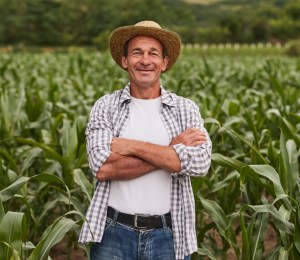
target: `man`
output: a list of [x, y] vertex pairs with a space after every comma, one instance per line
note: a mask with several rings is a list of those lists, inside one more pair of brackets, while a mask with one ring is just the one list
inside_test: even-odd
[[126, 26], [115, 29], [110, 35], [110, 50], [113, 58], [121, 68], [128, 71], [129, 83], [123, 89], [104, 96], [97, 101], [91, 110], [90, 119], [86, 130], [89, 164], [97, 180], [93, 199], [87, 213], [87, 221], [83, 226], [79, 240], [84, 243], [93, 242], [90, 255], [91, 259], [118, 259], [122, 260], [145, 259], [190, 259], [190, 255], [198, 249], [195, 228], [195, 208], [190, 176], [204, 176], [210, 167], [211, 155], [211, 142], [205, 129], [196, 104], [192, 101], [169, 92], [161, 86], [160, 76], [174, 65], [180, 53], [181, 43], [180, 37], [174, 32], [161, 28], [159, 24], [152, 21], [143, 21], [132, 26]]

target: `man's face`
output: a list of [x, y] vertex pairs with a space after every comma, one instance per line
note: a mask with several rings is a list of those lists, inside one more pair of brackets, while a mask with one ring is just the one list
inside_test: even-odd
[[137, 87], [145, 88], [150, 87], [155, 87], [160, 86], [160, 76], [162, 72], [166, 69], [168, 62], [168, 57], [163, 57], [162, 44], [157, 40], [151, 37], [143, 36], [139, 36], [130, 40], [128, 46], [128, 53], [127, 57], [122, 56], [122, 66], [128, 70], [129, 75], [131, 83]]

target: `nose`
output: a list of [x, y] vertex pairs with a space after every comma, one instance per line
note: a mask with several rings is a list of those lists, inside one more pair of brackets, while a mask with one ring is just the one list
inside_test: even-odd
[[145, 65], [149, 65], [151, 62], [150, 63], [150, 58], [148, 53], [144, 53], [141, 57], [141, 64]]

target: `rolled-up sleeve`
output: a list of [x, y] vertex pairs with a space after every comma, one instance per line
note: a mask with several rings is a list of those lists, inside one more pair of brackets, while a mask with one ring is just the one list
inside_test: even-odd
[[177, 154], [181, 162], [181, 170], [177, 174], [193, 176], [202, 176], [206, 175], [208, 171], [211, 164], [211, 157], [212, 143], [207, 131], [204, 126], [203, 121], [200, 114], [198, 106], [192, 101], [190, 101], [188, 106], [185, 105], [181, 111], [181, 117], [180, 117], [183, 122], [184, 130], [188, 128], [198, 128], [205, 133], [207, 139], [205, 143], [201, 145], [195, 146], [185, 146], [184, 144], [180, 144], [172, 145]]
[[95, 176], [99, 169], [105, 162], [111, 153], [110, 148], [113, 135], [112, 130], [111, 120], [109, 120], [108, 105], [108, 96], [104, 96], [95, 103], [91, 111], [90, 115], [90, 119], [87, 125], [85, 133], [86, 133], [87, 152], [88, 156], [89, 165], [92, 171]]

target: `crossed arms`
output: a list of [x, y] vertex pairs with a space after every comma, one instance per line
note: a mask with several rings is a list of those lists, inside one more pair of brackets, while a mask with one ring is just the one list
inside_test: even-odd
[[181, 170], [181, 161], [172, 145], [182, 144], [185, 146], [190, 146], [195, 147], [204, 144], [207, 139], [205, 133], [196, 128], [189, 128], [172, 139], [170, 144], [167, 146], [158, 145], [147, 142], [140, 141], [123, 138], [113, 138], [111, 144], [111, 153], [103, 165], [99, 169], [96, 176], [99, 181], [112, 180], [128, 180], [133, 179], [148, 173], [157, 169], [163, 169], [171, 173], [178, 172]]
[[[89, 165], [94, 175], [99, 181], [114, 180], [126, 180], [133, 179], [158, 169], [163, 169], [174, 175], [185, 175], [198, 177], [207, 174], [211, 161], [211, 141], [208, 134], [203, 125], [198, 106], [193, 102], [186, 99], [178, 99], [175, 107], [166, 105], [162, 112], [163, 118], [170, 122], [169, 129], [172, 134], [177, 133], [167, 146], [158, 145], [151, 143], [127, 139], [118, 137], [123, 126], [127, 111], [125, 107], [119, 111], [117, 95], [106, 95], [99, 99], [93, 107], [90, 114], [90, 120], [86, 127], [87, 148]], [[181, 133], [177, 130], [183, 129]], [[117, 113], [111, 111], [118, 111]]]

